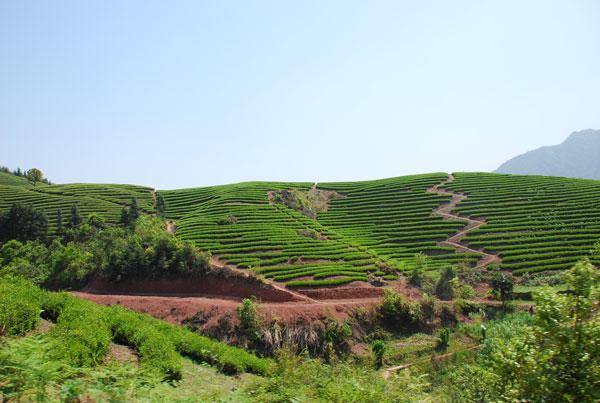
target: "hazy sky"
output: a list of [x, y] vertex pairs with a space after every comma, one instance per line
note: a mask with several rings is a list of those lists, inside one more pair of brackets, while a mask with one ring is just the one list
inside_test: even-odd
[[356, 180], [437, 171], [490, 171], [510, 157], [539, 146], [560, 143], [571, 131], [600, 127], [600, 1], [373, 1], [63, 1], [0, 1], [0, 164], [12, 167], [39, 167], [55, 182], [108, 182], [144, 184], [163, 189], [256, 180]]

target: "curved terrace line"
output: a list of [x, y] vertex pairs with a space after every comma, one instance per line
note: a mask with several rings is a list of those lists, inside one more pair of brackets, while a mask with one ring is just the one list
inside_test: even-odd
[[471, 231], [476, 229], [486, 224], [486, 221], [482, 219], [476, 219], [460, 216], [452, 212], [458, 204], [467, 199], [467, 195], [463, 193], [457, 193], [444, 189], [440, 189], [440, 187], [452, 182], [456, 179], [453, 174], [449, 174], [446, 180], [427, 189], [427, 193], [434, 193], [446, 196], [451, 196], [452, 198], [450, 202], [441, 205], [437, 208], [433, 210], [432, 215], [437, 215], [449, 220], [457, 220], [468, 223], [461, 230], [454, 234], [449, 236], [445, 241], [438, 242], [438, 246], [452, 247], [458, 252], [463, 252], [477, 253], [483, 255], [475, 268], [482, 268], [492, 264], [501, 264], [502, 260], [497, 254], [493, 254], [486, 252], [482, 249], [473, 249], [462, 243], [462, 239]]

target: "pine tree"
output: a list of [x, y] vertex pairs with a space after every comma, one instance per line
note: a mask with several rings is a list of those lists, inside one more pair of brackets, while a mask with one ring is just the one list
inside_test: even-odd
[[163, 216], [166, 206], [164, 199], [162, 196], [163, 195], [158, 194], [156, 198], [156, 200], [155, 207], [159, 216]]
[[63, 235], [64, 228], [63, 227], [63, 223], [62, 212], [60, 208], [57, 212], [57, 231], [56, 231], [58, 235]]
[[130, 217], [129, 210], [125, 207], [123, 207], [121, 211], [120, 222], [120, 224], [126, 227], [130, 225]]
[[70, 224], [70, 228], [77, 228], [81, 225], [82, 221], [83, 221], [77, 205], [73, 205], [71, 208], [71, 216], [69, 226]]
[[133, 197], [131, 203], [129, 210], [130, 222], [133, 223], [139, 218], [140, 213], [139, 208], [137, 202], [137, 198]]

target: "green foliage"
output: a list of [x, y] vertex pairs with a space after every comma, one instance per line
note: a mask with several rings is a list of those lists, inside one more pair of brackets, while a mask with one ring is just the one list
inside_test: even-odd
[[260, 320], [254, 299], [247, 298], [242, 301], [242, 304], [236, 307], [237, 316], [240, 322], [239, 328], [240, 336], [243, 340], [243, 342], [247, 347], [258, 340], [260, 327]]
[[79, 227], [82, 224], [83, 220], [79, 208], [76, 204], [75, 204], [71, 206], [70, 217], [70, 219], [68, 225], [69, 229], [75, 229]]
[[22, 335], [36, 328], [39, 323], [41, 311], [39, 301], [35, 294], [29, 292], [29, 284], [17, 278], [5, 278], [0, 284], [0, 337]]
[[419, 304], [415, 302], [406, 300], [404, 296], [403, 296], [393, 289], [387, 287], [384, 291], [384, 295], [382, 303], [378, 307], [378, 313], [383, 321], [390, 327], [399, 328], [405, 328], [419, 325], [422, 318], [422, 313]]
[[160, 194], [156, 194], [155, 208], [159, 216], [164, 216], [165, 211], [167, 207], [166, 203], [162, 195]]
[[49, 334], [53, 342], [52, 354], [57, 358], [76, 366], [94, 366], [102, 362], [107, 353], [111, 338], [111, 333], [109, 320], [104, 309], [89, 302], [72, 299], [64, 307], [59, 316], [56, 324]]
[[[463, 396], [485, 397], [491, 401], [541, 401], [593, 402], [600, 398], [598, 383], [600, 372], [600, 319], [597, 309], [599, 300], [592, 288], [597, 272], [589, 261], [583, 260], [575, 265], [566, 276], [572, 293], [560, 294], [548, 288], [535, 294], [536, 310], [532, 318], [524, 314], [515, 314], [488, 327], [483, 347], [474, 366], [458, 369], [456, 377], [464, 391]], [[487, 384], [482, 384], [481, 379], [487, 379]]]
[[113, 281], [140, 278], [150, 279], [174, 277], [187, 277], [202, 276], [209, 271], [209, 257], [193, 246], [190, 242], [179, 240], [165, 230], [163, 222], [157, 218], [146, 216], [140, 218], [134, 231], [117, 227], [105, 227], [103, 220], [92, 213], [86, 221], [77, 228], [67, 229], [65, 239], [74, 239], [63, 244], [58, 239], [48, 246], [41, 243], [10, 241], [0, 247], [0, 273], [19, 275], [30, 279], [38, 284], [48, 284], [65, 287], [80, 287], [95, 273]]
[[450, 342], [451, 330], [447, 328], [444, 328], [440, 329], [437, 342], [436, 347], [439, 351], [443, 351], [445, 352], [448, 348], [450, 344]]
[[26, 178], [35, 186], [37, 183], [42, 181], [43, 179], [43, 175], [42, 171], [36, 168], [32, 168], [27, 171]]
[[112, 328], [113, 338], [118, 342], [132, 347], [139, 352], [141, 359], [141, 364], [149, 370], [157, 371], [162, 374], [169, 380], [177, 380], [181, 378], [181, 361], [174, 344], [168, 335], [154, 323], [141, 315], [137, 315], [121, 307], [113, 307], [109, 312]]
[[410, 284], [418, 287], [422, 286], [424, 278], [424, 271], [426, 271], [428, 266], [428, 261], [427, 256], [422, 253], [415, 254], [415, 264], [413, 268], [409, 277], [409, 282]]
[[79, 245], [73, 242], [70, 242], [63, 246], [59, 244], [54, 247], [51, 254], [50, 261], [52, 275], [50, 281], [59, 284], [63, 284], [80, 285], [89, 276], [93, 269], [92, 262], [92, 254]]
[[371, 345], [371, 352], [372, 350], [374, 356], [375, 366], [377, 368], [381, 368], [384, 364], [384, 359], [387, 347], [386, 343], [382, 340], [374, 340]]
[[491, 285], [493, 290], [499, 294], [501, 300], [504, 302], [508, 300], [512, 297], [512, 293], [514, 288], [514, 279], [512, 275], [501, 272], [495, 272], [491, 279]]
[[48, 232], [48, 220], [44, 212], [35, 209], [30, 205], [15, 204], [11, 206], [9, 210], [0, 215], [0, 243], [12, 240], [26, 241], [31, 240], [45, 240]]
[[455, 270], [451, 265], [443, 269], [440, 277], [435, 287], [435, 292], [438, 297], [443, 300], [450, 300], [454, 298], [456, 291], [457, 285], [457, 278]]
[[321, 401], [326, 402], [395, 402], [416, 400], [421, 397], [426, 386], [422, 380], [411, 378], [397, 378], [392, 382], [386, 382], [378, 371], [351, 363], [339, 362], [334, 365], [326, 365], [315, 359], [307, 359], [282, 350], [278, 355], [272, 376], [264, 378], [259, 378], [248, 386], [245, 391], [252, 401], [261, 402]]
[[271, 362], [240, 349], [195, 334], [178, 326], [171, 325], [146, 315], [136, 313], [120, 307], [103, 307], [87, 301], [81, 300], [68, 294], [42, 291], [24, 279], [0, 277], [0, 325], [6, 335], [22, 334], [36, 327], [41, 313], [46, 318], [57, 323], [47, 335], [50, 344], [49, 359], [58, 360], [72, 366], [81, 367], [95, 366], [104, 361], [111, 340], [130, 346], [136, 350], [140, 356], [142, 366], [147, 370], [158, 374], [165, 379], [174, 380], [181, 378], [181, 367], [180, 354], [214, 365], [224, 372], [233, 374], [247, 371], [265, 375], [270, 371]]
[[9, 275], [20, 276], [29, 279], [37, 284], [41, 284], [45, 282], [50, 274], [51, 270], [50, 263], [50, 250], [42, 244], [30, 241], [23, 243], [15, 240], [11, 240], [3, 244], [0, 248], [0, 275]]

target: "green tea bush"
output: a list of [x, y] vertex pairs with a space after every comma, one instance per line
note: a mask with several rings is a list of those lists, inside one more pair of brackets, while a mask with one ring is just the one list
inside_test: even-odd
[[107, 353], [112, 337], [109, 321], [105, 309], [89, 302], [72, 298], [65, 305], [60, 313], [56, 324], [48, 335], [54, 340], [53, 355], [77, 366], [93, 366], [102, 362]]
[[136, 314], [121, 307], [112, 307], [110, 311], [110, 320], [115, 341], [119, 343], [127, 345], [133, 348], [139, 353], [142, 365], [149, 369], [157, 371], [162, 374], [169, 380], [176, 380], [181, 379], [182, 371], [181, 360], [171, 339], [157, 326], [152, 325], [152, 320], [146, 320], [142, 315]]
[[0, 336], [11, 336], [22, 335], [34, 329], [38, 326], [40, 319], [40, 304], [34, 288], [30, 283], [14, 278], [9, 279], [3, 279], [0, 283]]

